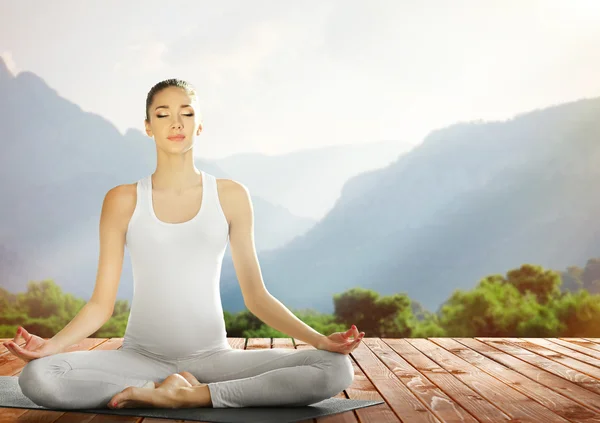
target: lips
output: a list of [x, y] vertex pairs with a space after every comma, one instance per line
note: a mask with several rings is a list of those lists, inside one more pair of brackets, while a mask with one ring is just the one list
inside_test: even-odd
[[168, 139], [173, 140], [181, 140], [185, 138], [185, 135], [178, 135], [174, 136], [171, 136], [167, 137]]

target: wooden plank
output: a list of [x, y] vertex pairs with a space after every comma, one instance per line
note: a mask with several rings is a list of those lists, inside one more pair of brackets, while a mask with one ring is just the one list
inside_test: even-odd
[[[595, 359], [561, 346], [552, 343], [542, 338], [507, 338], [512, 343], [541, 356], [545, 357], [572, 369], [577, 370], [580, 374], [589, 376], [589, 383], [584, 387], [600, 394], [600, 369], [596, 366], [600, 365], [600, 360]], [[571, 375], [574, 372], [570, 371]]]
[[372, 395], [369, 399], [384, 399], [386, 408], [381, 410], [382, 414], [388, 421], [427, 422], [441, 422], [429, 409], [428, 410], [415, 394], [403, 384], [399, 379], [380, 359], [373, 351], [381, 340], [378, 338], [363, 338], [363, 342], [356, 348], [352, 354], [358, 364], [374, 388], [382, 397]]
[[555, 339], [562, 340], [564, 340], [585, 347], [588, 349], [591, 349], [595, 351], [600, 351], [600, 344], [595, 343], [588, 340], [584, 338], [549, 338], [553, 340]]
[[[586, 408], [585, 403], [586, 399], [594, 395], [584, 389], [565, 381], [557, 376], [550, 374], [494, 348], [480, 341], [468, 338], [432, 338], [432, 341], [437, 343], [449, 351], [475, 366], [483, 372], [489, 373], [509, 386], [521, 392], [567, 420], [575, 418], [574, 421], [590, 421], [589, 419], [597, 415], [597, 410]], [[560, 392], [555, 392], [555, 388], [573, 388], [582, 396], [579, 400], [568, 395], [561, 389]]]
[[580, 338], [579, 339], [575, 338], [562, 339], [554, 338], [546, 338], [545, 337], [546, 341], [554, 343], [589, 356], [598, 360], [600, 360], [600, 345], [598, 349], [589, 348], [590, 345], [594, 345], [596, 344], [584, 340]]
[[[595, 377], [596, 379], [600, 379], [600, 359], [582, 353], [571, 348], [568, 348], [544, 338], [519, 338], [518, 345], [529, 345], [534, 344], [540, 347], [540, 353], [544, 354], [556, 361], [561, 362], [567, 365], [571, 364], [575, 365], [575, 369], [583, 371], [590, 369], [589, 375]], [[527, 344], [521, 344], [521, 342], [525, 342]]]
[[245, 349], [246, 339], [247, 338], [227, 338], [228, 342], [231, 347], [237, 349]]
[[296, 349], [293, 341], [292, 338], [271, 338], [271, 342], [272, 348], [292, 349]]
[[475, 392], [452, 375], [404, 339], [386, 339], [375, 344], [367, 344], [374, 352], [395, 374], [425, 405], [429, 410], [443, 421], [478, 422], [497, 422], [510, 420], [508, 416], [486, 401]]
[[248, 338], [245, 350], [264, 349], [270, 349], [271, 347], [271, 338]]
[[497, 407], [513, 419], [517, 419], [521, 422], [568, 422], [568, 421], [511, 387], [503, 383], [453, 354], [428, 339], [406, 339], [410, 344], [417, 348], [444, 369], [449, 372], [488, 401]]
[[[389, 404], [383, 399], [375, 387], [364, 373], [357, 359], [356, 352], [362, 348], [366, 348], [364, 341], [369, 338], [363, 338], [363, 342], [349, 355], [354, 369], [354, 379], [352, 385], [344, 391], [347, 397], [351, 399], [368, 400], [383, 401], [385, 403], [360, 409], [353, 410], [356, 417], [360, 422], [367, 423], [397, 423], [402, 421], [394, 413], [390, 408]], [[310, 349], [315, 347], [298, 339], [294, 338], [297, 349]]]
[[[578, 402], [596, 410], [600, 410], [600, 398], [592, 392], [596, 388], [596, 394], [600, 393], [597, 388], [597, 381], [589, 376], [576, 372], [569, 368], [561, 364], [523, 348], [519, 345], [510, 341], [512, 338], [481, 338], [477, 337], [475, 339], [483, 342], [521, 361], [520, 363], [511, 360], [507, 360], [507, 356], [497, 355], [492, 358], [499, 360], [503, 359], [507, 363], [511, 365], [516, 365], [516, 370], [539, 382], [551, 387], [558, 392]], [[533, 368], [526, 365], [525, 363], [530, 364]], [[553, 375], [557, 377], [549, 376]]]

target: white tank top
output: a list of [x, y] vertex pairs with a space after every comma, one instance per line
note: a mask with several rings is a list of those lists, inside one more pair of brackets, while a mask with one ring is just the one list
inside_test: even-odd
[[170, 358], [186, 358], [210, 350], [231, 348], [228, 342], [219, 288], [222, 262], [229, 238], [229, 226], [220, 204], [215, 177], [201, 170], [203, 186], [200, 211], [190, 220], [180, 223], [168, 223], [158, 219], [153, 209], [151, 174], [137, 182], [137, 203], [129, 223], [126, 235], [126, 245], [130, 253], [134, 283], [131, 309], [124, 338], [123, 347], [140, 348], [156, 356]]

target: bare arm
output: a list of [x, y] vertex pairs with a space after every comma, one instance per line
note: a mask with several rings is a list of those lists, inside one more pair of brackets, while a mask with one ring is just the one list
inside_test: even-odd
[[244, 299], [246, 307], [262, 321], [271, 327], [287, 335], [306, 342], [311, 345], [316, 346], [320, 339], [325, 337], [298, 318], [278, 300], [269, 293], [264, 284], [257, 257], [254, 241], [254, 232], [253, 225], [254, 221], [253, 210], [250, 194], [244, 186], [234, 182], [231, 187], [232, 216], [230, 226], [230, 244], [234, 266]]
[[122, 267], [124, 252], [125, 236], [132, 210], [135, 205], [135, 197], [131, 197], [131, 189], [123, 184], [109, 190], [104, 199], [101, 215], [99, 232], [100, 240], [100, 251], [98, 269], [95, 287], [91, 298], [73, 319], [59, 332], [49, 340], [52, 350], [60, 352], [86, 338], [104, 325], [111, 316], [114, 308]]
[[297, 317], [276, 298], [268, 294], [255, 303], [253, 307], [250, 311], [262, 321], [271, 327], [291, 337], [298, 339], [316, 347], [324, 336], [305, 323]]
[[48, 341], [49, 349], [57, 353], [62, 352], [72, 345], [76, 344], [98, 330], [110, 317], [107, 313], [105, 308], [96, 303], [88, 302], [66, 326]]

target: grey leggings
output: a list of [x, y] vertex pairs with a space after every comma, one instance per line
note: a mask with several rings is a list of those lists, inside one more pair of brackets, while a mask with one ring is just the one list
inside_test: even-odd
[[115, 350], [99, 350], [64, 352], [36, 359], [27, 363], [20, 374], [18, 380], [22, 392], [36, 404], [47, 408], [70, 409], [107, 408], [108, 400], [129, 386], [141, 387], [150, 381], [160, 382], [171, 374], [186, 371], [191, 373], [202, 383], [208, 384], [214, 408], [265, 406], [296, 406], [309, 405], [334, 396], [351, 385], [354, 375], [352, 363], [347, 355], [316, 349], [276, 349], [254, 350], [224, 349], [202, 352], [193, 357], [182, 359], [166, 359], [153, 356], [142, 350], [130, 346]]

